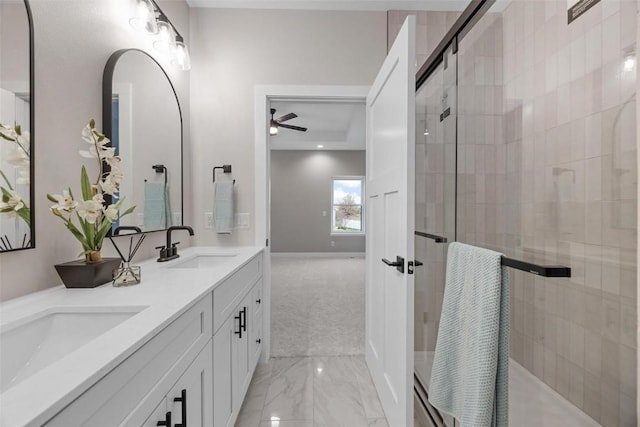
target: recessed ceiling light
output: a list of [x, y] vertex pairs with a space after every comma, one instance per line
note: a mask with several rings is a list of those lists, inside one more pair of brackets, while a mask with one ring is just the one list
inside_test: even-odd
[[317, 145], [317, 148], [324, 148], [324, 145]]

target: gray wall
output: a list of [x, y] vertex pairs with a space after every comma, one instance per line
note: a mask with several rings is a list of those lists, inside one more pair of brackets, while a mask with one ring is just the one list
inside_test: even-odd
[[[273, 252], [365, 252], [365, 236], [331, 236], [331, 177], [336, 176], [365, 176], [365, 151], [271, 151], [271, 153], [271, 240]], [[323, 211], [327, 211], [327, 216], [322, 216]], [[331, 247], [331, 241], [335, 241], [335, 246]]]

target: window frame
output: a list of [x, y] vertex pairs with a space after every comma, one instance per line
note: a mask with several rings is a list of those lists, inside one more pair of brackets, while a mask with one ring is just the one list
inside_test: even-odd
[[[366, 226], [365, 221], [365, 176], [355, 175], [357, 176], [331, 176], [331, 188], [330, 211], [330, 236], [358, 236], [360, 237], [365, 235]], [[361, 185], [361, 204], [352, 206], [360, 206], [361, 210], [361, 231], [354, 232], [346, 231], [338, 231], [334, 229], [334, 220], [335, 222], [334, 208], [341, 205], [334, 203], [334, 199], [335, 181], [340, 181], [343, 180], [347, 180], [360, 181]]]

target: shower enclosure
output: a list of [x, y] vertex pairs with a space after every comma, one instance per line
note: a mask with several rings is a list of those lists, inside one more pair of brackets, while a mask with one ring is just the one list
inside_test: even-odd
[[455, 425], [428, 405], [428, 387], [445, 285], [446, 251], [449, 242], [458, 241], [499, 251], [512, 259], [538, 265], [559, 265], [571, 268], [570, 277], [546, 277], [507, 267], [511, 285], [511, 313], [510, 422], [518, 426], [636, 426], [637, 312], [636, 218], [637, 206], [636, 121], [636, 39], [637, 1], [608, 0], [597, 3], [576, 19], [568, 23], [566, 1], [513, 0], [509, 2], [475, 1], [434, 51], [419, 75], [416, 97], [416, 259], [425, 265], [415, 273], [415, 372], [416, 394], [429, 411], [432, 425]]

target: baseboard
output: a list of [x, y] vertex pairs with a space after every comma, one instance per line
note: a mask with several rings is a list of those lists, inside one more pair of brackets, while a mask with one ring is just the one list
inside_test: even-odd
[[287, 257], [300, 258], [364, 258], [366, 253], [358, 252], [296, 252], [292, 253], [286, 252], [271, 252], [271, 256], [275, 258], [283, 258]]

